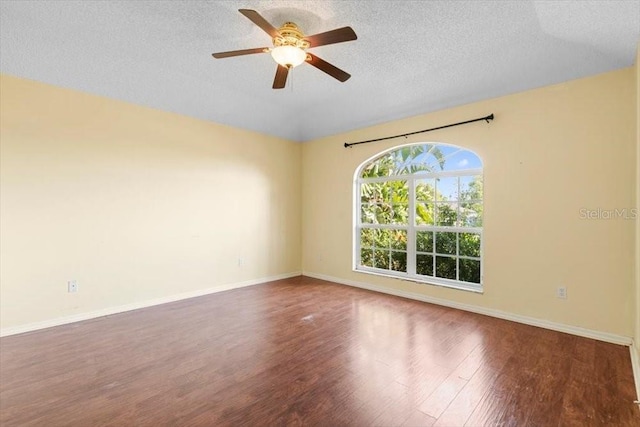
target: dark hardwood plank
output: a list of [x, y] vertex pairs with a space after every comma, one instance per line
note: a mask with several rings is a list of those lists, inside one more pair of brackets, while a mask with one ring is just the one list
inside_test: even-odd
[[499, 355], [494, 355], [490, 349], [485, 349], [483, 345], [480, 345], [470, 354], [465, 364], [458, 368], [459, 375], [472, 372], [467, 379], [469, 380], [464, 387], [452, 401], [443, 413], [437, 419], [435, 426], [463, 426], [490, 389], [493, 383], [507, 361]]
[[253, 425], [358, 426], [603, 425], [640, 425], [640, 411], [633, 403], [635, 391], [627, 348], [492, 318], [303, 277], [298, 277], [0, 339], [0, 426], [155, 426], [159, 425], [220, 426]]
[[418, 406], [418, 410], [419, 410], [432, 417], [438, 419], [443, 412], [456, 397], [461, 390], [465, 387], [468, 381], [465, 379], [458, 376], [457, 372], [454, 371], [444, 380], [432, 394], [428, 396], [426, 400]]
[[402, 427], [429, 427], [433, 425], [437, 420], [434, 418], [429, 416], [418, 410], [414, 410], [410, 412], [409, 417], [403, 422]]

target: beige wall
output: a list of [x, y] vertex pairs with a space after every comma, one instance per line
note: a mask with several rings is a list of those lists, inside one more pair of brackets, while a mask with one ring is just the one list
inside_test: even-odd
[[[618, 71], [367, 128], [306, 143], [303, 148], [303, 271], [424, 295], [629, 337], [633, 337], [635, 309], [634, 301], [635, 222], [631, 220], [582, 220], [579, 209], [602, 209], [631, 208], [635, 206], [636, 153], [634, 68], [626, 68]], [[420, 141], [440, 141], [470, 148], [483, 157], [485, 168], [484, 295], [352, 272], [352, 236], [353, 174], [361, 162], [378, 152], [395, 145]], [[402, 133], [482, 116], [494, 113], [497, 119], [490, 124], [477, 123], [416, 136], [344, 149], [343, 143]], [[559, 300], [554, 295], [559, 285], [568, 286], [568, 300]]]
[[[636, 350], [640, 359], [640, 42], [637, 49], [635, 65], [636, 83], [636, 148], [636, 206], [637, 210], [636, 227], [636, 249], [635, 253], [636, 269], [636, 278], [635, 287], [636, 285], [635, 302], [636, 316], [634, 341]], [[640, 384], [640, 377], [636, 380]]]
[[[580, 219], [580, 208], [612, 209], [638, 206], [637, 172], [640, 167], [640, 130], [636, 130], [636, 97], [640, 98], [640, 71], [636, 67], [376, 126], [301, 144], [7, 76], [1, 76], [0, 133], [0, 265], [0, 326], [5, 328], [297, 271], [302, 264], [306, 271], [474, 305], [640, 339], [640, 273], [635, 276], [640, 233], [633, 234], [637, 221]], [[439, 140], [474, 149], [485, 161], [485, 291], [482, 295], [351, 272], [352, 175], [362, 160], [399, 143]], [[492, 124], [479, 123], [393, 141], [344, 149], [342, 143], [410, 131], [492, 113], [497, 115]], [[568, 300], [555, 299], [555, 288], [560, 285], [568, 286]], [[78, 280], [80, 292], [69, 295], [65, 289], [70, 278]]]
[[[3, 75], [0, 80], [1, 100], [0, 252], [1, 274], [1, 327], [6, 328], [245, 281], [299, 271], [301, 263], [300, 144], [168, 113]], [[67, 280], [78, 280], [79, 293], [67, 294]]]

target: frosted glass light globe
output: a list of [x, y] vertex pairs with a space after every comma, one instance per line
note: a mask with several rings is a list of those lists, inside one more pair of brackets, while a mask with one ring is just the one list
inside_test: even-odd
[[300, 48], [293, 46], [286, 45], [282, 46], [278, 46], [271, 50], [271, 54], [274, 60], [279, 64], [288, 68], [292, 68], [297, 66], [304, 62], [306, 58], [306, 52]]

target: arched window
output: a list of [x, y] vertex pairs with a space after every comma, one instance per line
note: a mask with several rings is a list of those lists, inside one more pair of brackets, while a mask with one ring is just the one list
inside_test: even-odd
[[483, 168], [481, 159], [473, 152], [457, 146], [437, 143], [405, 145], [386, 151], [363, 163], [356, 171], [355, 186], [354, 269], [357, 271], [409, 279], [421, 282], [475, 291], [482, 291]]

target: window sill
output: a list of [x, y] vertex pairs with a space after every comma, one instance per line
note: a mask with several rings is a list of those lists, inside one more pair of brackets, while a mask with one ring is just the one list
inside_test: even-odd
[[357, 267], [352, 269], [353, 272], [372, 275], [382, 277], [417, 283], [430, 285], [471, 292], [480, 294], [484, 293], [482, 284], [475, 286], [471, 284], [467, 284], [460, 282], [450, 281], [446, 279], [428, 278], [424, 279], [413, 277], [404, 276], [402, 273], [394, 274], [390, 271], [377, 270], [368, 268]]

